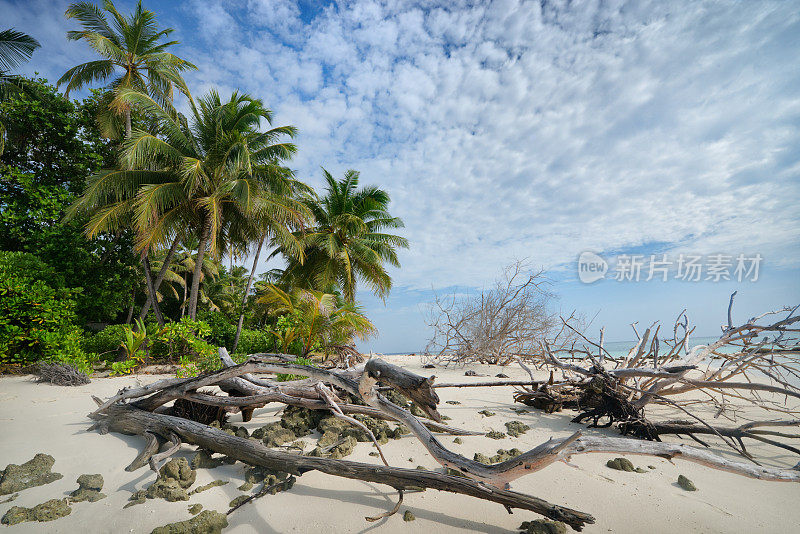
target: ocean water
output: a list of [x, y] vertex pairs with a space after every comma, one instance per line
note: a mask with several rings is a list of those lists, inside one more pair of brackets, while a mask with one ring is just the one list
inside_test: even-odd
[[[629, 350], [637, 344], [635, 340], [626, 341], [608, 342], [604, 344], [605, 349], [615, 358], [626, 356]], [[716, 341], [720, 338], [711, 336], [709, 337], [698, 337], [690, 338], [688, 344], [689, 352], [694, 347], [698, 345], [706, 345]], [[412, 354], [422, 354], [423, 350], [410, 350], [401, 352], [383, 353], [387, 356], [394, 356]], [[662, 344], [662, 354], [665, 346]]]

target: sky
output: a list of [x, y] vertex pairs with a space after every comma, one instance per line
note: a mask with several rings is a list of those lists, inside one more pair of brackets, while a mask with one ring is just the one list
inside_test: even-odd
[[[576, 311], [591, 319], [590, 335], [605, 325], [607, 341], [632, 339], [630, 323], [649, 324], [660, 319], [668, 328], [684, 308], [700, 335], [715, 335], [725, 319], [729, 294], [738, 289], [734, 317], [740, 322], [766, 311], [800, 302], [800, 4], [787, 1], [623, 1], [365, 2], [295, 2], [280, 0], [155, 2], [144, 2], [181, 43], [172, 51], [199, 67], [185, 76], [194, 96], [215, 88], [224, 94], [238, 89], [262, 98], [274, 112], [273, 125], [296, 125], [298, 153], [290, 164], [304, 182], [320, 187], [323, 167], [339, 177], [348, 168], [361, 171], [362, 183], [380, 186], [392, 196], [391, 211], [406, 222], [401, 233], [412, 245], [399, 253], [402, 268], [390, 270], [395, 286], [384, 302], [361, 290], [357, 296], [381, 333], [359, 347], [385, 353], [423, 350], [430, 336], [425, 313], [436, 294], [477, 295], [516, 259], [547, 271], [560, 313]], [[68, 3], [58, 0], [0, 1], [3, 24], [34, 35], [42, 44], [22, 73], [37, 72], [55, 82], [69, 66], [95, 58], [86, 44], [66, 41], [65, 32], [78, 26], [62, 17]], [[579, 281], [578, 257], [588, 250], [609, 263], [605, 277], [589, 284]], [[698, 281], [680, 279], [678, 262], [695, 255], [704, 269]], [[660, 272], [646, 282], [652, 254], [668, 266], [665, 282]], [[758, 271], [737, 279], [738, 256]], [[645, 261], [638, 280], [626, 266], [640, 258]], [[133, 2], [119, 1], [118, 8], [129, 10]], [[722, 264], [731, 280], [718, 277]]]

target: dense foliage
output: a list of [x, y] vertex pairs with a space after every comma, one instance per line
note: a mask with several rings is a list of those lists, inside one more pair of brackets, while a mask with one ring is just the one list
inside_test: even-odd
[[[127, 374], [151, 363], [172, 363], [186, 376], [219, 368], [217, 346], [229, 347], [238, 362], [252, 353], [280, 351], [310, 358], [354, 350], [354, 342], [375, 332], [355, 301], [357, 278], [383, 297], [392, 286], [384, 264], [399, 265], [395, 250], [408, 244], [401, 238], [381, 231], [403, 225], [388, 213], [389, 194], [375, 187], [358, 188], [358, 173], [350, 170], [340, 182], [325, 173], [329, 188], [321, 198], [286, 166], [298, 148], [286, 141], [297, 133], [293, 126], [272, 126], [272, 113], [258, 97], [238, 92], [225, 97], [213, 89], [196, 101], [180, 74], [195, 66], [168, 51], [178, 43], [165, 38], [173, 30], [159, 28], [155, 14], [138, 3], [129, 15], [121, 14], [110, 1], [100, 7], [81, 1], [70, 6], [65, 15], [81, 26], [66, 38], [89, 43], [98, 57], [79, 66], [65, 66], [64, 95], [44, 79], [28, 79], [10, 74], [8, 69], [28, 58], [38, 45], [31, 37], [9, 30], [0, 33], [12, 45], [0, 49], [0, 364], [23, 366], [42, 360], [67, 362], [87, 372], [102, 365], [114, 374]], [[259, 255], [265, 245], [288, 265], [255, 281]], [[69, 92], [104, 83], [79, 102], [68, 99]], [[177, 111], [174, 93], [185, 99], [186, 116]], [[233, 263], [254, 254], [252, 268]]]

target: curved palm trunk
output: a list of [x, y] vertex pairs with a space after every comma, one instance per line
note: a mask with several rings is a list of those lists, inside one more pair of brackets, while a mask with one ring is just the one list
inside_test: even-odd
[[153, 308], [160, 327], [164, 325], [163, 317], [161, 313], [160, 308], [158, 305], [155, 289], [154, 290], [150, 264], [149, 255], [145, 255], [142, 261], [144, 269], [145, 278], [149, 301], [150, 299], [153, 304]]
[[208, 242], [208, 238], [210, 233], [211, 221], [210, 217], [205, 216], [201, 232], [196, 260], [194, 268], [189, 304], [189, 316], [191, 320], [195, 320], [196, 316], [197, 306], [199, 291], [200, 279], [202, 275], [202, 270], [204, 255]]
[[266, 237], [266, 232], [260, 240], [256, 253], [253, 264], [242, 300], [241, 309], [238, 321], [236, 333], [231, 353], [235, 353], [239, 341], [244, 319], [246, 302], [250, 291], [261, 251]]
[[[153, 283], [154, 293], [157, 293], [168, 269], [179, 243], [179, 237], [176, 237], [171, 246], [165, 258], [161, 268], [154, 282]], [[139, 316], [139, 320], [144, 320], [152, 304], [152, 302], [148, 294], [148, 298], [145, 303]], [[161, 314], [160, 309], [156, 314]]]

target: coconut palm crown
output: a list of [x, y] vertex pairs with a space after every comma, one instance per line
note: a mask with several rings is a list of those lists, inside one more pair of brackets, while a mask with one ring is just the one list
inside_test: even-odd
[[190, 292], [189, 316], [195, 318], [203, 255], [207, 252], [220, 257], [230, 244], [256, 241], [266, 231], [290, 253], [303, 255], [292, 230], [301, 225], [309, 210], [295, 198], [309, 190], [281, 163], [297, 151], [292, 143], [279, 142], [283, 136], [295, 136], [295, 127], [285, 126], [260, 131], [261, 122], [271, 123], [272, 115], [261, 101], [246, 94], [234, 93], [226, 102], [214, 90], [191, 105], [191, 121], [178, 113], [169, 101], [159, 102], [149, 94], [129, 89], [120, 89], [118, 98], [128, 105], [135, 106], [153, 119], [149, 130], [135, 129], [122, 145], [120, 169], [103, 172], [90, 179], [84, 194], [74, 209], [92, 213], [86, 231], [91, 236], [130, 223], [136, 230], [138, 251], [166, 249], [178, 234], [193, 235], [198, 239], [198, 258]]
[[[133, 89], [147, 93], [159, 99], [172, 99], [174, 86], [184, 93], [188, 93], [180, 72], [189, 69], [196, 69], [195, 65], [172, 54], [166, 50], [179, 42], [162, 40], [173, 32], [172, 28], [160, 30], [153, 12], [143, 8], [140, 0], [131, 14], [127, 16], [122, 15], [111, 0], [104, 0], [102, 9], [90, 2], [77, 2], [70, 5], [65, 14], [69, 18], [77, 20], [84, 29], [67, 32], [67, 39], [86, 41], [102, 59], [87, 62], [69, 69], [58, 81], [58, 85], [66, 84], [65, 97], [70, 93], [94, 82], [103, 82], [110, 79], [110, 88], [115, 91], [122, 88]], [[128, 137], [132, 129], [130, 108], [123, 101], [115, 100], [112, 106], [117, 112], [123, 112], [125, 119], [125, 132]], [[100, 116], [101, 123], [107, 133], [116, 129], [111, 116]]]
[[[310, 230], [296, 233], [303, 245], [303, 261], [296, 260], [297, 255], [283, 254], [287, 259], [285, 277], [296, 287], [321, 289], [333, 285], [340, 287], [346, 300], [354, 303], [358, 280], [365, 282], [377, 296], [384, 298], [391, 289], [392, 282], [384, 264], [399, 267], [397, 248], [408, 248], [407, 239], [382, 230], [404, 227], [403, 220], [388, 213], [390, 198], [386, 191], [373, 186], [359, 187], [359, 173], [354, 170], [346, 171], [342, 180], [337, 180], [323, 168], [323, 173], [327, 186], [325, 195], [320, 198], [310, 197], [304, 201], [316, 221]], [[285, 251], [279, 247], [276, 253]]]

